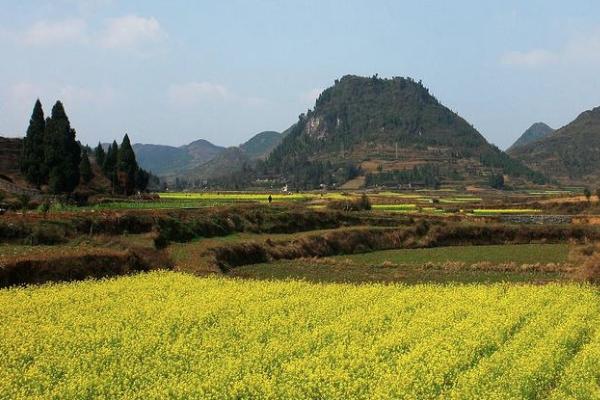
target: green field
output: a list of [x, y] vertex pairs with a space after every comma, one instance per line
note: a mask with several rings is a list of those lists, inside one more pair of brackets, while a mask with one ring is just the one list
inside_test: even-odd
[[473, 215], [500, 215], [504, 214], [513, 215], [517, 215], [522, 214], [520, 215], [538, 214], [542, 212], [542, 210], [536, 209], [477, 209], [473, 210]]
[[388, 250], [347, 256], [333, 257], [339, 259], [349, 259], [355, 262], [366, 265], [371, 264], [380, 264], [387, 261], [399, 264], [411, 264], [440, 263], [456, 261], [468, 264], [486, 261], [494, 263], [503, 263], [514, 262], [522, 264], [547, 263], [562, 263], [567, 261], [569, 250], [569, 244], [525, 244], [521, 245], [497, 245], [475, 246], [457, 246], [415, 249]]
[[283, 282], [244, 281], [221, 278], [198, 278], [181, 274], [162, 272], [108, 280], [0, 290], [0, 392], [2, 398], [19, 400], [41, 398], [71, 399], [90, 398], [131, 399], [185, 398], [190, 399], [394, 399], [402, 398], [493, 399], [510, 398], [592, 399], [600, 396], [600, 295], [594, 287], [574, 285], [419, 285], [415, 286], [315, 284], [291, 281]]
[[[373, 282], [400, 282], [409, 284], [432, 283], [457, 283], [533, 282], [540, 283], [568, 280], [567, 268], [561, 268], [562, 264], [567, 262], [569, 253], [569, 244], [527, 244], [519, 245], [464, 246], [379, 251], [361, 254], [347, 255], [317, 259], [282, 260], [269, 263], [247, 265], [235, 268], [228, 273], [234, 277], [262, 279], [301, 279], [316, 282], [350, 282], [354, 283]], [[538, 270], [534, 268], [520, 269], [521, 265], [550, 264], [560, 264], [555, 267]], [[492, 268], [470, 268], [472, 264], [490, 262]], [[493, 268], [494, 265], [502, 265], [510, 263], [515, 264], [509, 268]], [[460, 263], [464, 266], [451, 265], [447, 268], [446, 263]]]

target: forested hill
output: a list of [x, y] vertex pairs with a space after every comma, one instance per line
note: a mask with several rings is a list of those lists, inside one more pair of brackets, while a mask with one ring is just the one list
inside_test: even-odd
[[530, 144], [515, 149], [510, 154], [526, 163], [532, 168], [546, 173], [564, 183], [597, 183], [600, 176], [600, 106], [581, 114], [571, 123], [558, 130], [553, 134]]
[[461, 117], [440, 103], [421, 83], [408, 78], [381, 79], [376, 76], [369, 78], [349, 75], [343, 77], [319, 96], [313, 110], [302, 115], [279, 146], [274, 149], [266, 162], [268, 172], [285, 178], [302, 188], [322, 184], [342, 183], [362, 175], [366, 177], [368, 183], [377, 184], [423, 183], [423, 181], [480, 181], [493, 174], [505, 174], [515, 179], [542, 182], [544, 178], [488, 143], [483, 136]]
[[283, 137], [283, 134], [275, 131], [265, 131], [257, 134], [247, 141], [239, 146], [242, 151], [251, 159], [265, 159], [281, 141]]

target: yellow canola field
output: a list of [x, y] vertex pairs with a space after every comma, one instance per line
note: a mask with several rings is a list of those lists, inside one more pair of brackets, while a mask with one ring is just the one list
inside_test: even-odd
[[174, 398], [201, 399], [417, 399], [600, 398], [600, 300], [597, 288], [575, 285], [455, 285], [433, 286], [314, 284], [295, 281], [247, 281], [222, 278], [200, 278], [172, 272], [159, 272], [106, 280], [0, 290], [0, 399], [56, 398], [153, 399]]

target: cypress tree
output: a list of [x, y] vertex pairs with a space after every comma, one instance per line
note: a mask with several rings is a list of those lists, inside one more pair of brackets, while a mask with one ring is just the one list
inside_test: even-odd
[[87, 151], [88, 150], [84, 150], [82, 153], [81, 160], [79, 167], [80, 173], [81, 178], [84, 183], [88, 183], [92, 178], [93, 174]]
[[150, 179], [150, 173], [145, 170], [141, 168], [139, 168], [136, 173], [135, 184], [136, 189], [141, 191], [145, 191], [148, 186]]
[[100, 142], [99, 142], [97, 147], [95, 148], [94, 153], [96, 160], [96, 164], [101, 167], [103, 166], [106, 155], [106, 154]]
[[20, 167], [22, 172], [30, 183], [34, 184], [39, 187], [41, 184], [46, 182], [48, 172], [45, 164], [44, 147], [44, 139], [45, 121], [42, 106], [39, 98], [35, 104], [29, 124], [26, 135], [23, 141], [22, 155], [20, 161]]
[[52, 110], [51, 118], [46, 120], [45, 139], [45, 162], [49, 172], [48, 183], [51, 191], [55, 193], [66, 192], [72, 192], [79, 182], [79, 165], [81, 158], [81, 150], [79, 145], [75, 139], [76, 134], [75, 130], [70, 127], [70, 123], [63, 106], [61, 102], [57, 101]]
[[118, 152], [118, 156], [117, 167], [119, 179], [119, 185], [125, 195], [129, 195], [133, 193], [135, 186], [136, 174], [139, 168], [128, 136], [126, 133], [125, 135]]
[[112, 145], [109, 147], [104, 160], [103, 167], [103, 171], [105, 175], [111, 182], [113, 190], [113, 192], [117, 184], [117, 172], [116, 170], [118, 154], [119, 150], [116, 141], [113, 141]]

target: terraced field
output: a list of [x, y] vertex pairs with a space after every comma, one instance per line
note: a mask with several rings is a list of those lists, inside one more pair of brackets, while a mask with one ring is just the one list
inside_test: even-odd
[[199, 278], [176, 273], [160, 272], [108, 280], [0, 290], [0, 354], [0, 395], [8, 399], [61, 398], [159, 399], [164, 398], [217, 399], [263, 398], [268, 399], [381, 399], [420, 398], [475, 399], [600, 398], [600, 294], [591, 286], [569, 285], [374, 285], [312, 284], [294, 281], [280, 282], [246, 281], [218, 278]]

